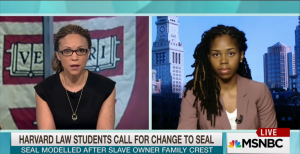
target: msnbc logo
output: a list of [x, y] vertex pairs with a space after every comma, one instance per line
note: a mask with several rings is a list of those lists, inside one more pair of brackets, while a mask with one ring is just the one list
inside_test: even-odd
[[230, 142], [229, 143], [228, 147], [230, 148], [234, 148], [234, 146], [237, 148], [241, 148], [241, 146], [240, 142], [237, 141], [239, 140], [233, 140]]

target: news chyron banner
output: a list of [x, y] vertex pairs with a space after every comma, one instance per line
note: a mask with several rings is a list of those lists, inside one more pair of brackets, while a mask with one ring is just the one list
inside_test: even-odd
[[255, 153], [261, 153], [259, 154], [266, 153], [275, 153], [286, 154], [290, 153], [290, 129], [288, 128], [277, 128], [273, 129], [265, 128], [261, 128], [256, 131], [256, 133], [227, 133], [227, 153], [248, 153], [246, 154]]
[[110, 133], [112, 134], [104, 133], [15, 133], [11, 132], [11, 141], [10, 154], [28, 154], [37, 153], [41, 154], [43, 153], [47, 154], [60, 153], [68, 153], [79, 154], [84, 153], [88, 154], [103, 153], [173, 153], [205, 153], [218, 154], [223, 153], [222, 138], [222, 133], [149, 133]]
[[[74, 17], [76, 16], [58, 16], [53, 18], [53, 37], [57, 33], [60, 28], [69, 24], [75, 24], [89, 30], [92, 41], [92, 46], [91, 53], [86, 68], [91, 71], [105, 76], [110, 78], [116, 82], [116, 90], [115, 129], [148, 129], [149, 122], [149, 102], [149, 90], [148, 85], [149, 71], [149, 17], [121, 16], [114, 17], [82, 16]], [[0, 16], [0, 78], [0, 123], [3, 129], [37, 129], [35, 105], [35, 95], [34, 86], [44, 79], [44, 53], [43, 35], [51, 35], [49, 34], [43, 34], [43, 17], [12, 17]], [[134, 121], [132, 119], [134, 115], [140, 115]], [[52, 57], [45, 57], [51, 59]]]

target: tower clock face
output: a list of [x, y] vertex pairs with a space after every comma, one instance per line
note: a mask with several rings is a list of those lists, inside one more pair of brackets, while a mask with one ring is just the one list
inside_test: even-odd
[[164, 32], [165, 30], [165, 29], [162, 25], [160, 28], [160, 32]]

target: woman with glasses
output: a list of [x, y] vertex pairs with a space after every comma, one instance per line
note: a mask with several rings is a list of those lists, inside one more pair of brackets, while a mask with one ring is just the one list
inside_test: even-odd
[[88, 60], [90, 55], [92, 45], [89, 31], [77, 25], [68, 25], [61, 28], [56, 35], [54, 46], [55, 53], [52, 62], [52, 69], [57, 72], [57, 73], [47, 78], [35, 86], [36, 96], [36, 111], [38, 128], [41, 129], [113, 129], [115, 120], [115, 82], [108, 78], [98, 74], [89, 71], [85, 69]]

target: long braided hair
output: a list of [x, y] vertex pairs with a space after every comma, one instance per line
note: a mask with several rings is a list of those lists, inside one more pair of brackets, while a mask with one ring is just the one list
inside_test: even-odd
[[[193, 76], [194, 78], [188, 82], [185, 87], [184, 96], [185, 97], [188, 90], [192, 90], [193, 94], [196, 98], [195, 98], [193, 106], [197, 108], [197, 115], [199, 118], [198, 104], [198, 100], [201, 100], [201, 112], [205, 113], [205, 110], [207, 113], [207, 120], [211, 120], [211, 125], [215, 125], [216, 116], [220, 115], [223, 108], [219, 100], [219, 96], [221, 88], [217, 77], [214, 72], [208, 56], [210, 49], [211, 44], [214, 39], [218, 36], [224, 35], [228, 35], [232, 38], [235, 39], [240, 53], [247, 50], [247, 47], [245, 33], [241, 31], [234, 27], [230, 26], [218, 25], [203, 33], [201, 41], [195, 49], [194, 54], [195, 63], [191, 66], [195, 68], [193, 74], [186, 76]], [[240, 76], [250, 79], [252, 79], [250, 70], [247, 61], [245, 57], [239, 65], [237, 72]]]

